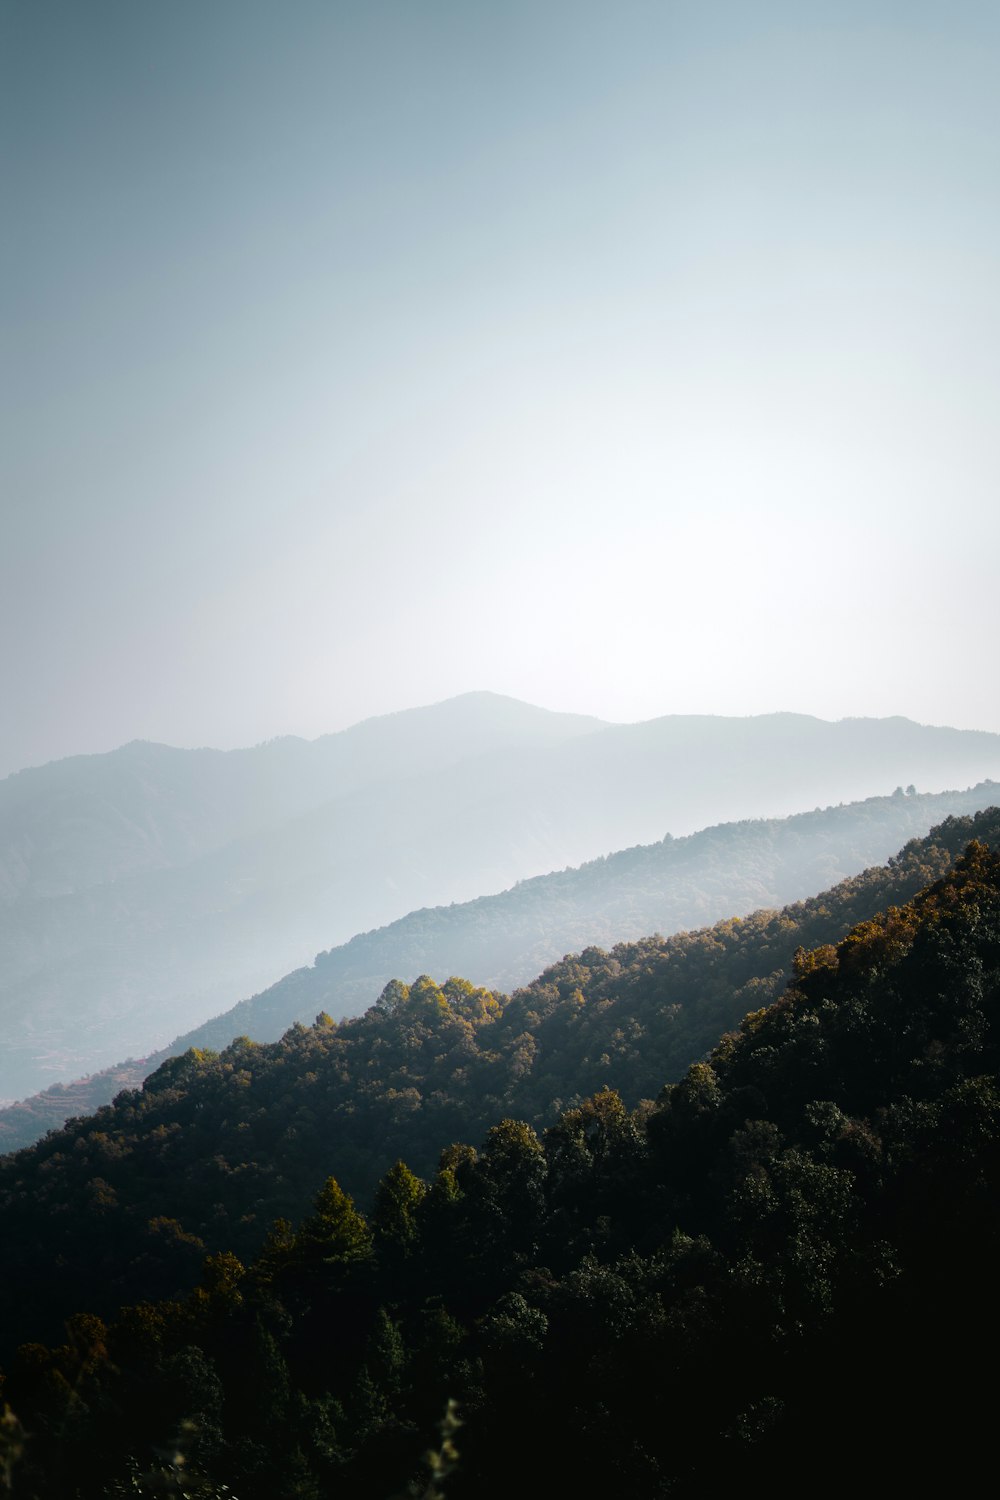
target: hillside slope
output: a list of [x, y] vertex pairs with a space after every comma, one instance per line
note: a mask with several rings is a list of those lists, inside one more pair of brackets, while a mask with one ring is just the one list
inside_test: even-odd
[[359, 1013], [374, 1002], [391, 977], [411, 981], [421, 974], [455, 972], [491, 989], [512, 990], [570, 951], [637, 938], [652, 932], [668, 933], [800, 899], [886, 859], [910, 838], [924, 835], [943, 816], [971, 814], [992, 803], [1000, 787], [988, 783], [968, 791], [880, 798], [781, 819], [731, 824], [613, 854], [589, 864], [521, 882], [511, 890], [469, 902], [417, 911], [382, 929], [361, 934], [227, 1012], [185, 1034], [150, 1057], [50, 1091], [0, 1112], [0, 1150], [18, 1149], [70, 1117], [100, 1107], [124, 1087], [135, 1086], [163, 1060], [189, 1047], [220, 1048], [242, 1033], [257, 1041], [274, 1041], [295, 1021], [310, 1022], [321, 1009], [336, 1018]]
[[[1000, 736], [919, 726], [903, 719], [824, 721], [786, 713], [747, 719], [675, 716], [635, 725], [604, 726], [481, 693], [372, 722], [316, 742], [284, 741], [226, 755], [140, 746], [19, 774], [0, 787], [0, 857], [9, 898], [0, 905], [0, 1098], [11, 1098], [157, 1048], [328, 946], [426, 905], [468, 900], [530, 876], [720, 821], [789, 814], [807, 807], [883, 794], [897, 783], [933, 790], [1000, 775]], [[62, 780], [84, 776], [84, 792], [57, 796]]]
[[256, 1045], [239, 1039], [218, 1056], [193, 1051], [168, 1061], [137, 1091], [125, 1092], [109, 1107], [0, 1162], [0, 1207], [6, 1232], [0, 1244], [0, 1324], [9, 1340], [57, 1333], [59, 1315], [84, 1307], [106, 1313], [124, 1300], [171, 1294], [191, 1284], [206, 1248], [252, 1254], [275, 1216], [301, 1217], [318, 1180], [330, 1173], [365, 1198], [397, 1156], [428, 1173], [449, 1141], [477, 1136], [507, 1114], [545, 1127], [565, 1108], [607, 1084], [631, 1105], [650, 1097], [708, 1050], [723, 1032], [781, 993], [796, 949], [840, 942], [852, 926], [908, 899], [948, 869], [972, 837], [1000, 844], [1000, 811], [993, 809], [974, 818], [951, 819], [891, 861], [804, 903], [667, 939], [653, 938], [568, 958], [510, 997], [476, 989], [465, 980], [391, 985], [375, 1007], [357, 1020], [294, 1028], [279, 1043]]
[[673, 1500], [744, 1491], [778, 1497], [963, 1493], [980, 1489], [993, 1460], [993, 1390], [981, 1358], [1000, 1334], [1000, 1212], [1000, 855], [974, 841], [945, 877], [816, 950], [798, 952], [793, 983], [648, 1104], [633, 1113], [608, 1089], [561, 1114], [540, 1139], [527, 1123], [503, 1119], [471, 1145], [450, 1145], [429, 1182], [398, 1161], [380, 1179], [367, 1218], [331, 1176], [300, 1225], [278, 1224], [249, 1268], [228, 1252], [205, 1260], [198, 1288], [183, 1301], [130, 1307], [110, 1328], [88, 1313], [72, 1318], [65, 1344], [24, 1348], [9, 1370], [8, 1460], [21, 1494], [51, 1500], [197, 1487], [256, 1500], [442, 1493], [467, 1500], [623, 1495], [639, 1500]]
[[[0, 1057], [0, 1098], [14, 1096], [161, 1042], [299, 962], [323, 942], [396, 915], [424, 899], [428, 884], [414, 858], [403, 858], [413, 821], [423, 834], [420, 780], [449, 777], [462, 762], [543, 750], [602, 728], [601, 721], [550, 712], [485, 692], [373, 720], [313, 742], [286, 738], [241, 751], [181, 750], [138, 742], [106, 755], [79, 757], [19, 773], [0, 783], [0, 1017], [5, 1031]], [[477, 892], [492, 873], [475, 852], [453, 850], [457, 878]], [[517, 874], [525, 873], [522, 850], [504, 847]]]

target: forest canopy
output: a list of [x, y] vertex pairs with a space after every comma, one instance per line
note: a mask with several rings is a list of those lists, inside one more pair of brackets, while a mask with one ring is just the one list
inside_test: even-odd
[[[454, 1498], [628, 1493], [642, 1500], [751, 1486], [779, 1495], [844, 1493], [863, 1471], [877, 1487], [961, 1489], [990, 1457], [990, 1391], [973, 1352], [1000, 1332], [994, 1266], [1000, 1243], [1000, 856], [974, 840], [952, 870], [907, 901], [858, 922], [837, 940], [797, 954], [792, 982], [653, 1099], [633, 1108], [606, 1087], [562, 1112], [543, 1132], [511, 1117], [492, 1124], [473, 1145], [449, 1145], [427, 1173], [400, 1159], [387, 1167], [363, 1211], [336, 1177], [319, 1178], [308, 1213], [273, 1224], [255, 1257], [197, 1251], [197, 1284], [184, 1296], [137, 1302], [107, 1321], [87, 1311], [68, 1319], [64, 1343], [24, 1345], [8, 1364], [8, 1452], [16, 1450], [16, 1492], [41, 1499], [159, 1493], [166, 1482], [254, 1500], [361, 1493], [378, 1498], [425, 1492], [429, 1451]], [[365, 1024], [382, 1029], [412, 1010], [423, 1027], [488, 1024], [491, 995], [430, 983], [390, 993]], [[166, 1067], [158, 1088], [168, 1096], [207, 1066], [193, 1055]], [[176, 1222], [160, 1231], [182, 1243], [187, 1232]]]

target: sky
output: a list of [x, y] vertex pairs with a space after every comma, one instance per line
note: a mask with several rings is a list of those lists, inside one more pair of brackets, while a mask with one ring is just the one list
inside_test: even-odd
[[0, 772], [139, 738], [227, 748], [290, 732], [312, 737], [367, 717], [480, 688], [628, 722], [669, 713], [887, 715], [999, 731], [1000, 533], [1000, 8], [991, 2], [571, 0], [0, 0], [2, 399], [0, 570]]

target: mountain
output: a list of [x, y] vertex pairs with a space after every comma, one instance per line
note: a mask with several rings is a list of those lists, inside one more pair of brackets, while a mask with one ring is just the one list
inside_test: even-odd
[[884, 860], [911, 837], [924, 835], [941, 817], [975, 813], [996, 798], [998, 787], [986, 784], [968, 791], [878, 798], [781, 819], [746, 821], [623, 851], [581, 866], [523, 881], [509, 891], [460, 904], [417, 911], [382, 929], [358, 935], [260, 993], [189, 1032], [143, 1061], [124, 1064], [0, 1111], [0, 1148], [10, 1150], [25, 1146], [70, 1116], [99, 1108], [123, 1088], [135, 1086], [167, 1057], [191, 1048], [223, 1048], [240, 1033], [260, 1042], [275, 1040], [296, 1021], [309, 1022], [322, 1010], [338, 1019], [365, 1010], [393, 977], [410, 983], [421, 974], [457, 972], [490, 989], [511, 990], [569, 951], [638, 938], [652, 932], [670, 933], [799, 899]]
[[[17, 1492], [41, 1500], [171, 1492], [310, 1500], [335, 1493], [489, 1500], [562, 1494], [681, 1500], [742, 1489], [777, 1496], [952, 1492], [975, 1488], [993, 1460], [993, 1391], [981, 1360], [1000, 1332], [995, 1270], [1000, 1236], [1000, 856], [977, 838], [941, 878], [794, 960], [793, 980], [699, 1061], [637, 1108], [608, 1087], [562, 1111], [540, 1138], [527, 1120], [497, 1119], [469, 1144], [451, 1143], [423, 1181], [403, 1159], [388, 1164], [364, 1214], [334, 1176], [316, 1175], [313, 1203], [297, 1226], [280, 1222], [248, 1265], [227, 1249], [202, 1261], [199, 1283], [184, 1299], [131, 1305], [109, 1326], [91, 1312], [77, 1312], [58, 1346], [25, 1345], [7, 1371], [4, 1455]], [[198, 1108], [251, 1132], [256, 1069], [242, 1056], [230, 1076], [166, 1064], [160, 1089], [178, 1097], [157, 1128], [176, 1173], [194, 1170], [189, 1134], [204, 1134]], [[670, 1023], [671, 970], [685, 959], [668, 944], [642, 959], [624, 949], [596, 988], [564, 999], [600, 1030], [644, 1014], [653, 1042]], [[440, 1044], [463, 1018], [471, 1032], [500, 1027], [518, 998], [489, 1015], [490, 998], [457, 985], [444, 994], [428, 983], [389, 998], [369, 1023], [384, 1055], [397, 1021]], [[301, 1033], [295, 1044], [312, 1052], [291, 1131], [257, 1151], [277, 1173], [298, 1162], [328, 1076], [345, 1062]], [[700, 936], [701, 983], [715, 971], [720, 1017], [739, 1008], [729, 987], [759, 946], [715, 930]], [[829, 901], [842, 914], [880, 889], [893, 896], [942, 850], [928, 843]], [[92, 1185], [90, 1213], [115, 1214], [110, 1176]], [[630, 1095], [645, 1087], [633, 1070], [653, 1061], [628, 1035]], [[161, 1219], [157, 1232], [196, 1257], [191, 1233]], [[117, 1138], [106, 1111], [101, 1146], [113, 1171]], [[79, 1218], [77, 1201], [57, 1191], [53, 1206]], [[798, 931], [833, 915], [815, 906]], [[996, 810], [975, 831], [999, 831]]]
[[313, 743], [286, 740], [238, 752], [182, 751], [140, 745], [18, 774], [0, 787], [0, 864], [7, 898], [0, 908], [1, 1097], [16, 1097], [154, 1049], [301, 964], [305, 957], [422, 906], [460, 901], [627, 846], [733, 819], [776, 815], [885, 792], [898, 782], [932, 790], [1000, 775], [1000, 736], [925, 727], [897, 719], [825, 721], [785, 714], [739, 719], [675, 716], [632, 726], [606, 726], [480, 693], [375, 721]]
[[139, 740], [109, 753], [73, 757], [13, 774], [0, 782], [0, 897], [68, 895], [146, 871], [174, 867], [281, 824], [331, 800], [382, 782], [447, 769], [465, 758], [498, 751], [550, 745], [607, 726], [591, 717], [552, 712], [492, 693], [469, 693], [436, 705], [378, 717], [310, 742], [290, 735], [242, 751], [183, 750]]
[[[138, 742], [108, 754], [78, 757], [18, 773], [0, 783], [0, 1014], [6, 1035], [0, 1062], [0, 1096], [8, 1096], [168, 1039], [179, 1025], [199, 1020], [300, 961], [334, 933], [347, 937], [359, 926], [397, 915], [420, 899], [424, 884], [414, 878], [412, 901], [402, 869], [392, 876], [394, 844], [406, 841], [405, 819], [420, 821], [420, 777], [447, 778], [461, 763], [543, 749], [603, 727], [597, 719], [554, 713], [490, 693], [474, 693], [437, 705], [374, 719], [311, 743], [290, 737], [240, 751], [185, 750]], [[381, 865], [370, 900], [352, 884], [374, 861]], [[475, 856], [460, 871], [471, 895], [480, 888]]]
[[222, 1047], [240, 1033], [259, 1041], [276, 1040], [292, 1023], [310, 1021], [319, 1009], [341, 1018], [368, 1007], [392, 978], [410, 981], [423, 973], [442, 973], [450, 966], [474, 983], [494, 989], [513, 989], [571, 950], [637, 939], [652, 932], [667, 934], [797, 900], [885, 860], [908, 839], [924, 835], [941, 817], [974, 814], [995, 802], [1000, 784], [989, 782], [961, 792], [876, 798], [780, 819], [745, 820], [613, 853], [580, 866], [522, 881], [508, 891], [460, 904], [421, 910], [317, 956], [311, 969], [302, 969], [175, 1041], [172, 1055], [191, 1047]]
[[539, 1129], [604, 1085], [619, 1090], [629, 1107], [654, 1096], [743, 1018], [780, 995], [798, 948], [837, 944], [855, 925], [903, 903], [949, 869], [971, 838], [1000, 844], [1000, 810], [994, 808], [973, 818], [950, 819], [890, 861], [803, 903], [667, 938], [652, 938], [568, 957], [511, 997], [474, 987], [467, 981], [393, 983], [366, 1015], [338, 1024], [321, 1015], [312, 1027], [295, 1026], [278, 1043], [256, 1044], [239, 1038], [219, 1055], [193, 1050], [165, 1062], [143, 1087], [0, 1162], [0, 1207], [6, 1232], [0, 1244], [0, 1325], [8, 1342], [57, 1333], [59, 1318], [80, 1307], [106, 1314], [120, 1303], [189, 1290], [206, 1250], [254, 1255], [274, 1217], [301, 1218], [318, 1181], [332, 1172], [346, 1189], [366, 1199], [397, 1156], [426, 1174], [450, 1141], [477, 1137], [503, 1116], [521, 1117]]

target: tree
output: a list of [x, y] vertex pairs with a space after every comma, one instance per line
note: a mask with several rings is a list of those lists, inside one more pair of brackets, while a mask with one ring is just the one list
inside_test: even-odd
[[343, 1191], [334, 1177], [329, 1177], [315, 1200], [314, 1213], [304, 1221], [296, 1237], [293, 1260], [300, 1267], [314, 1269], [342, 1266], [365, 1259], [370, 1254], [372, 1243], [371, 1231], [364, 1217], [356, 1208], [350, 1195]]
[[375, 1242], [381, 1255], [388, 1253], [390, 1258], [409, 1251], [417, 1236], [417, 1210], [427, 1191], [427, 1185], [411, 1171], [400, 1159], [387, 1172], [376, 1189], [372, 1217]]

